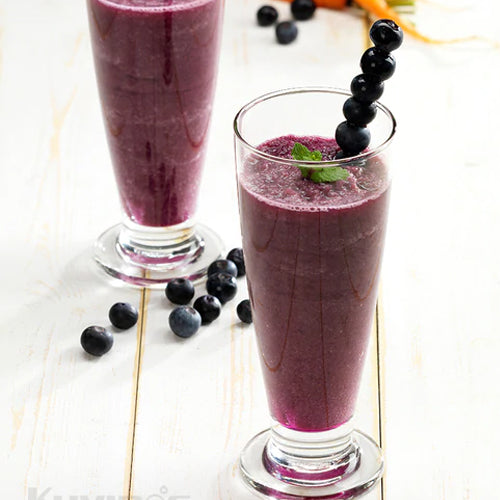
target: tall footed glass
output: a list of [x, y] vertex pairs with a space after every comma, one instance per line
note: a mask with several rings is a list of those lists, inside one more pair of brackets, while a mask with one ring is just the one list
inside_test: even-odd
[[[260, 97], [242, 108], [234, 122], [241, 225], [249, 291], [261, 363], [272, 420], [271, 428], [254, 437], [241, 454], [240, 467], [245, 481], [253, 488], [270, 497], [284, 499], [309, 498], [351, 498], [366, 491], [376, 484], [383, 472], [383, 459], [378, 445], [368, 436], [352, 428], [352, 421], [374, 313], [387, 218], [390, 185], [387, 150], [395, 132], [395, 120], [387, 108], [377, 103], [377, 117], [371, 125], [372, 140], [370, 148], [354, 158], [335, 159], [339, 148], [332, 137], [337, 124], [343, 121], [342, 106], [351, 93], [329, 88], [301, 88], [280, 91]], [[291, 152], [296, 142], [322, 153], [322, 162], [293, 161]], [[310, 178], [333, 171], [342, 173], [344, 180], [316, 183]]]
[[124, 222], [104, 232], [95, 244], [95, 258], [102, 268], [114, 277], [139, 286], [159, 285], [177, 277], [200, 278], [208, 265], [221, 254], [222, 244], [218, 236], [205, 226], [195, 224], [194, 219], [204, 159], [216, 80], [222, 18], [223, 0], [87, 0], [90, 30], [97, 78], [108, 142], [124, 215]]

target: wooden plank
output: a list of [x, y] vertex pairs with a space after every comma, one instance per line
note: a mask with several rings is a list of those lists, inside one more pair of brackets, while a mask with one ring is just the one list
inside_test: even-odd
[[[139, 498], [168, 491], [170, 495], [178, 495], [193, 498], [241, 499], [255, 497], [245, 489], [238, 476], [237, 463], [239, 453], [252, 436], [269, 425], [268, 410], [253, 335], [253, 328], [241, 324], [235, 315], [235, 306], [246, 294], [244, 281], [240, 281], [239, 296], [224, 308], [221, 318], [187, 341], [177, 339], [168, 329], [168, 315], [172, 308], [160, 292], [153, 292], [149, 303], [147, 325], [144, 335], [144, 357], [140, 379], [131, 494]], [[359, 426], [377, 438], [378, 430], [377, 386], [375, 361], [376, 350], [374, 342], [370, 354], [370, 362], [364, 375], [357, 421]], [[378, 498], [378, 491], [366, 497], [372, 499]]]
[[8, 498], [35, 498], [47, 491], [46, 498], [76, 496], [121, 495], [129, 453], [137, 335], [134, 330], [116, 335], [114, 349], [104, 359], [90, 359], [79, 346], [80, 332], [90, 324], [108, 324], [107, 310], [115, 301], [126, 300], [140, 306], [140, 291], [116, 289], [93, 274], [89, 249], [95, 237], [110, 223], [120, 217], [100, 119], [88, 42], [84, 2], [34, 1], [22, 6], [17, 2], [1, 2], [1, 20], [0, 133], [2, 164], [0, 171], [2, 227], [2, 287], [4, 294], [0, 303], [2, 363], [0, 450], [3, 494]]
[[[499, 177], [494, 137], [498, 130], [500, 59], [499, 51], [481, 45], [436, 47], [409, 42], [397, 53], [399, 67], [390, 96], [391, 106], [400, 120], [399, 135], [393, 149], [395, 176], [384, 277], [385, 348], [383, 356], [386, 374], [385, 403], [386, 454], [388, 459], [386, 482], [386, 498], [427, 499], [432, 500], [497, 498], [497, 488], [490, 479], [498, 474], [496, 451], [500, 444], [499, 434], [495, 431], [500, 413], [499, 368], [497, 357], [500, 347], [498, 334], [500, 281], [498, 221], [500, 214], [497, 192]], [[469, 4], [467, 12], [436, 13], [433, 19], [421, 18], [418, 27], [441, 34], [469, 34], [472, 30], [499, 37], [497, 21], [500, 12], [498, 2], [487, 1]]]
[[[168, 315], [172, 307], [160, 292], [152, 292], [149, 304], [138, 404], [131, 494], [141, 499], [153, 494], [168, 496], [179, 495], [194, 499], [236, 499], [255, 498], [239, 480], [237, 462], [240, 451], [252, 436], [269, 425], [267, 405], [251, 327], [242, 326], [235, 315], [235, 306], [246, 294], [244, 279], [240, 284], [239, 296], [224, 308], [221, 318], [188, 341], [177, 340], [168, 329]], [[226, 15], [219, 83], [200, 209], [201, 219], [219, 231], [229, 247], [239, 246], [240, 242], [232, 145], [231, 119], [244, 103], [262, 93], [281, 88], [303, 85], [334, 85], [346, 87], [355, 72], [366, 40], [362, 18], [325, 10], [318, 11], [315, 23], [300, 23], [300, 37], [294, 45], [283, 47], [275, 43], [273, 29], [257, 28], [254, 15], [260, 5], [258, 1], [234, 0], [226, 3]], [[363, 380], [357, 419], [360, 428], [378, 438], [377, 350], [374, 336]], [[284, 18], [290, 6], [282, 2], [272, 2]], [[381, 497], [378, 489], [365, 498], [372, 500]], [[212, 196], [223, 189], [224, 196]]]

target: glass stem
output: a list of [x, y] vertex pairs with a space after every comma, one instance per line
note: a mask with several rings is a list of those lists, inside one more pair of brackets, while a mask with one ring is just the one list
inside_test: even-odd
[[334, 429], [320, 432], [307, 432], [291, 430], [275, 422], [271, 429], [271, 435], [264, 453], [264, 464], [269, 473], [281, 480], [298, 485], [324, 485], [334, 483], [357, 469], [359, 458], [359, 448], [352, 436], [352, 424], [351, 420]]
[[126, 218], [118, 239], [118, 246], [123, 256], [138, 264], [165, 266], [174, 266], [181, 261], [194, 261], [203, 251], [204, 242], [194, 233], [194, 225], [192, 220], [176, 226], [165, 227], [147, 227], [139, 225]]

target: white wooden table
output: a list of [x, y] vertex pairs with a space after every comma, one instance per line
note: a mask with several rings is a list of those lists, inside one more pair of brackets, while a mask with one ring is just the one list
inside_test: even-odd
[[[241, 327], [232, 305], [225, 308], [221, 319], [187, 342], [177, 341], [166, 326], [170, 308], [162, 293], [114, 287], [96, 274], [89, 257], [94, 237], [121, 217], [100, 117], [83, 0], [0, 0], [0, 208], [1, 220], [0, 383], [0, 457], [1, 497], [8, 499], [154, 499], [235, 500], [255, 498], [239, 482], [236, 465], [239, 452], [252, 435], [267, 425], [267, 409], [251, 327]], [[382, 442], [387, 462], [385, 480], [368, 499], [407, 500], [478, 500], [500, 498], [495, 482], [500, 472], [498, 420], [500, 416], [500, 165], [497, 158], [500, 128], [500, 51], [482, 45], [434, 47], [409, 40], [397, 53], [398, 73], [388, 84], [383, 98], [399, 119], [399, 133], [393, 149], [395, 179], [381, 295], [369, 362], [366, 367], [357, 415], [359, 426]], [[307, 84], [348, 87], [366, 43], [366, 21], [361, 14], [318, 10], [315, 20], [301, 25], [299, 41], [286, 48], [275, 43], [272, 29], [260, 29], [253, 22], [259, 0], [228, 0], [217, 96], [199, 218], [218, 230], [229, 248], [240, 244], [233, 166], [231, 121], [238, 108], [254, 96], [274, 89]], [[440, 37], [479, 33], [499, 37], [500, 4], [495, 0], [470, 1], [467, 11], [452, 12], [422, 4], [417, 20], [420, 29]], [[140, 306], [142, 318], [136, 330], [116, 334], [114, 350], [101, 359], [90, 359], [79, 346], [80, 332], [90, 324], [107, 324], [108, 307], [120, 299]], [[273, 1], [284, 15], [289, 6]], [[451, 0], [438, 0], [449, 7], [457, 4]], [[247, 296], [242, 282], [238, 298]]]

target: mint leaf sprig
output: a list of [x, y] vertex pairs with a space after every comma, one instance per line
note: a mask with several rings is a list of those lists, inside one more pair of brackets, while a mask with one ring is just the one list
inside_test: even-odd
[[[308, 179], [316, 183], [329, 182], [335, 182], [339, 180], [346, 180], [349, 176], [349, 171], [341, 167], [321, 167], [299, 166], [303, 178]], [[292, 152], [292, 159], [300, 161], [313, 161], [318, 162], [322, 160], [322, 153], [318, 150], [310, 151], [307, 147], [300, 143], [296, 142], [293, 147]]]

